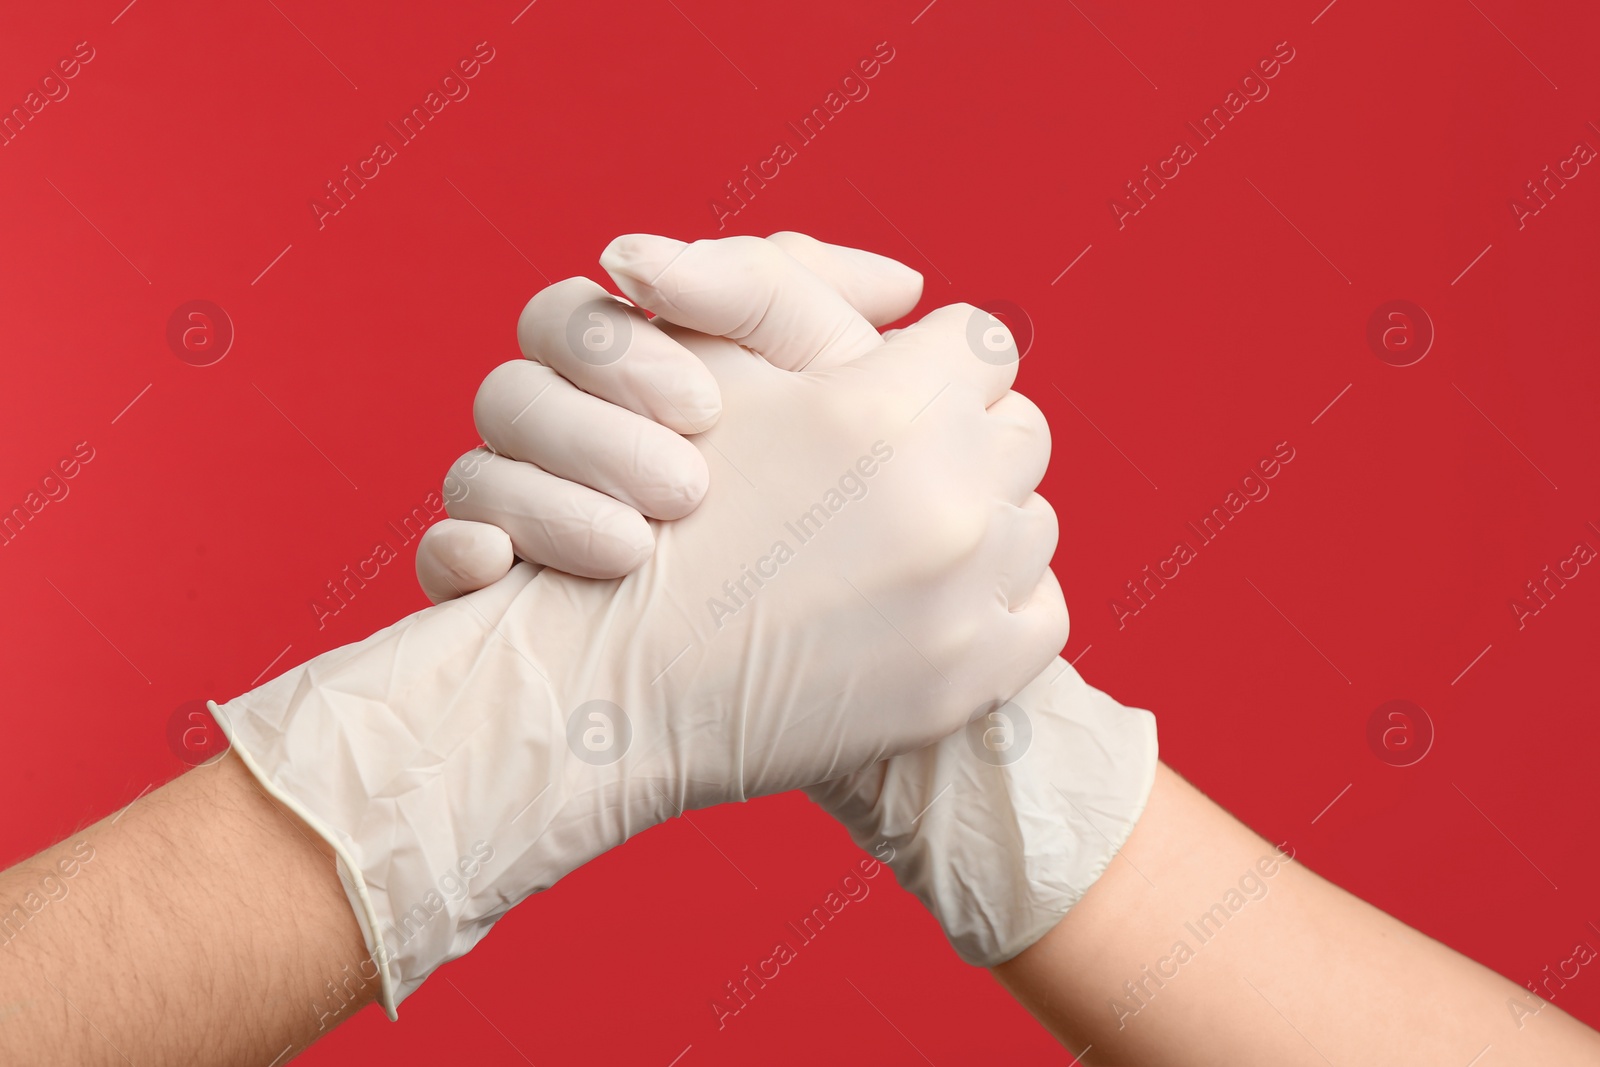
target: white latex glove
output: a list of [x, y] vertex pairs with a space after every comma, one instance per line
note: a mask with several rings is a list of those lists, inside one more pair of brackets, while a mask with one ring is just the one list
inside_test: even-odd
[[[722, 408], [716, 377], [667, 330], [613, 313], [615, 299], [588, 278], [573, 277], [551, 285], [531, 300], [518, 326], [525, 358], [551, 370], [548, 375], [522, 367], [515, 372], [550, 389], [528, 410], [508, 409], [498, 369], [478, 393], [474, 412], [491, 452], [527, 461], [513, 467], [481, 449], [462, 457], [444, 484], [449, 518], [430, 527], [416, 563], [421, 586], [436, 603], [482, 587], [506, 574], [515, 556], [584, 577], [616, 577], [630, 572], [652, 552], [655, 538], [645, 519], [677, 519], [697, 506], [710, 480], [705, 460], [680, 434], [696, 434], [713, 426]], [[786, 369], [839, 364], [882, 343], [871, 323], [887, 323], [908, 313], [921, 295], [921, 275], [886, 257], [820, 242], [795, 232], [767, 239], [735, 238], [730, 246], [758, 276], [783, 280], [782, 297], [763, 309], [716, 305], [711, 312], [713, 329], [693, 328], [716, 337], [715, 328]], [[792, 266], [816, 261], [828, 264], [827, 282]], [[624, 253], [614, 244], [603, 263], [615, 266]]]
[[[716, 426], [693, 440], [711, 475], [698, 509], [655, 530], [655, 553], [624, 579], [599, 581], [521, 565], [491, 587], [409, 617], [361, 642], [322, 655], [215, 710], [236, 751], [260, 781], [332, 844], [383, 981], [383, 1001], [389, 1012], [438, 965], [467, 951], [509, 907], [642, 829], [688, 809], [775, 792], [851, 773], [950, 733], [997, 706], [1036, 675], [1066, 639], [1066, 610], [1047, 564], [1055, 546], [1055, 516], [1032, 491], [1048, 460], [1048, 438], [1017, 404], [1001, 405], [1016, 368], [975, 359], [964, 340], [970, 307], [940, 309], [885, 343], [870, 329], [852, 343], [854, 362], [806, 373], [780, 370], [730, 341], [686, 336], [727, 405]], [[493, 372], [492, 443], [514, 455], [542, 440], [541, 419], [583, 420], [602, 403], [540, 365], [520, 360]], [[573, 287], [532, 300], [518, 328], [524, 343], [547, 352], [571, 316], [547, 314]], [[638, 311], [608, 298], [601, 312], [638, 336], [655, 330]], [[476, 478], [532, 469], [491, 454]], [[613, 456], [651, 471], [648, 456]]]
[[[963, 959], [988, 966], [1008, 960], [1047, 932], [1101, 874], [1142, 813], [1158, 761], [1154, 717], [1091, 688], [1059, 658], [1010, 703], [938, 743], [807, 790], [866, 848], [890, 844], [897, 877], [929, 906]], [[472, 482], [472, 492], [423, 538], [416, 563], [425, 588], [438, 600], [495, 580], [508, 568], [512, 545], [500, 528], [519, 530], [517, 554], [552, 567], [583, 573], [617, 565], [616, 556], [598, 557], [611, 542], [584, 536], [587, 522], [604, 527], [643, 501], [693, 501], [705, 489], [700, 470], [662, 446], [655, 466], [618, 458], [615, 441], [660, 440], [646, 417], [662, 407], [707, 410], [715, 405], [676, 328], [634, 336], [639, 361], [615, 360], [597, 367], [576, 359], [564, 338], [524, 337], [524, 354], [555, 369], [580, 366], [584, 388], [616, 403], [602, 418], [560, 419], [516, 453], [526, 464], [497, 464]], [[624, 292], [667, 321], [735, 332], [787, 366], [822, 366], [849, 356], [829, 339], [854, 337], [909, 313], [921, 294], [921, 277], [894, 260], [782, 232], [766, 240], [789, 254], [776, 257], [747, 238], [682, 245], [642, 236], [620, 238], [601, 259]], [[966, 336], [980, 359], [1007, 362], [1003, 323], [973, 312]], [[508, 440], [493, 374], [478, 395], [478, 428], [489, 442]], [[581, 484], [514, 471], [536, 463], [570, 472], [601, 471]], [[551, 288], [540, 299], [587, 300], [594, 288], [581, 278]], [[597, 497], [581, 493], [585, 485], [605, 491]], [[560, 534], [542, 532], [549, 521]]]

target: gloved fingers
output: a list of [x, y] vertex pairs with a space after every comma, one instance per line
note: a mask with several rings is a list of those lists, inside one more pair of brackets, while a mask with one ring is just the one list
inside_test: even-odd
[[1020, 393], [1011, 390], [987, 408], [999, 470], [1001, 498], [1022, 505], [1031, 496], [1042, 480], [1050, 459], [1051, 437], [1047, 420], [1037, 405]]
[[1047, 573], [1058, 544], [1059, 529], [1057, 516], [1049, 503], [1037, 493], [1032, 493], [1019, 507], [1005, 502], [997, 505], [1006, 512], [995, 526], [997, 535], [992, 543], [999, 549], [997, 564], [999, 578], [996, 588], [1006, 607], [1013, 612], [1021, 610], [1029, 604]]
[[496, 525], [508, 534], [518, 558], [580, 576], [594, 578], [616, 578], [631, 572], [654, 553], [654, 534], [640, 512], [601, 492], [546, 472], [533, 464], [498, 456], [485, 449], [476, 449], [457, 460], [447, 481], [447, 510], [451, 517]]
[[438, 604], [480, 589], [504, 577], [515, 563], [512, 541], [501, 527], [486, 523], [461, 520], [447, 517], [430, 526], [424, 533], [418, 545], [416, 567], [419, 584], [432, 603]]
[[683, 434], [701, 433], [715, 423], [721, 412], [721, 398], [716, 381], [700, 361], [650, 323], [644, 313], [613, 296], [589, 278], [575, 276], [542, 289], [527, 303], [518, 320], [518, 341], [524, 357], [547, 366], [580, 389]]
[[986, 408], [1004, 396], [1015, 380], [1018, 360], [994, 361], [981, 341], [974, 340], [976, 328], [989, 329], [984, 323], [994, 318], [969, 304], [953, 304], [933, 310], [917, 322], [898, 331], [879, 348], [858, 361], [858, 365], [881, 370], [906, 382], [915, 382], [931, 403], [948, 386], [959, 385], [977, 393]]
[[1026, 673], [1029, 678], [1036, 677], [1065, 646], [1070, 630], [1068, 610], [1060, 584], [1053, 572], [1047, 567], [1042, 573], [1037, 584], [1025, 601], [1014, 602], [1000, 628], [1004, 640], [1016, 643], [1009, 646], [1021, 650], [1031, 665]]
[[632, 234], [614, 239], [599, 260], [628, 298], [666, 320], [709, 335], [727, 337], [751, 349], [779, 368], [793, 370], [833, 366], [853, 360], [881, 344], [876, 330], [838, 291], [771, 242], [748, 236], [687, 243], [656, 235]]
[[[990, 601], [990, 610], [975, 609], [973, 616], [976, 624], [957, 655], [946, 655], [940, 666], [958, 688], [975, 697], [1017, 693], [1040, 674], [1065, 645], [1070, 630], [1067, 608], [1059, 584], [1048, 566], [1039, 572], [1031, 589], [1013, 591], [1008, 595], [996, 589]], [[956, 703], [941, 706], [934, 719], [937, 732], [954, 733], [994, 707], [993, 703]], [[1009, 606], [1001, 602], [1003, 597], [1010, 599]]]
[[969, 347], [978, 358], [989, 363], [1015, 366], [1021, 359], [1020, 351], [1008, 325], [993, 313], [981, 308], [972, 308], [966, 324], [966, 334]]
[[875, 327], [897, 320], [910, 312], [921, 298], [924, 280], [920, 273], [892, 258], [863, 250], [824, 242], [799, 232], [781, 231], [768, 236], [766, 240], [778, 246], [803, 266], [828, 284]]
[[492, 370], [480, 387], [473, 405], [478, 433], [497, 454], [535, 464], [548, 473], [606, 493], [651, 518], [674, 520], [695, 509], [710, 483], [704, 456], [685, 438], [639, 414], [582, 391], [549, 367], [525, 360], [512, 360]]

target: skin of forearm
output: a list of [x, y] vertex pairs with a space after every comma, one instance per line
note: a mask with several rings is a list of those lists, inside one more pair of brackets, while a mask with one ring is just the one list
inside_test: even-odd
[[1145, 1067], [1393, 1063], [1462, 1067], [1484, 1052], [1482, 1064], [1559, 1066], [1600, 1063], [1600, 1035], [1511, 982], [1341, 890], [1275, 849], [1162, 764], [1149, 804], [1118, 858], [1052, 932], [1021, 955], [994, 970], [1000, 981], [1062, 1041], [1086, 1065], [1133, 1064]]
[[265, 793], [232, 755], [193, 770], [0, 876], [0, 1063], [89, 1065], [138, 1063], [281, 1064], [375, 998], [379, 984], [328, 847]]

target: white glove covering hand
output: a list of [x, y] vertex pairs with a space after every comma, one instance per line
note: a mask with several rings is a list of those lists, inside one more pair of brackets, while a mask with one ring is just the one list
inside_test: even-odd
[[[449, 518], [430, 527], [417, 560], [419, 582], [431, 600], [441, 602], [485, 586], [507, 573], [513, 556], [581, 576], [605, 578], [626, 575], [653, 551], [654, 537], [645, 518], [676, 519], [696, 507], [710, 479], [704, 458], [675, 432], [695, 434], [713, 425], [722, 408], [716, 380], [698, 358], [639, 314], [627, 313], [600, 286], [581, 276], [552, 284], [529, 301], [517, 330], [524, 356], [551, 371], [515, 371], [544, 384], [526, 408], [510, 409], [499, 371], [491, 374], [478, 394], [475, 415], [489, 448], [463, 455], [444, 482]], [[921, 294], [921, 275], [893, 260], [863, 251], [824, 244], [802, 234], [782, 233], [765, 242], [750, 238], [687, 246], [674, 242], [653, 246], [668, 256], [674, 277], [726, 271], [722, 258], [736, 254], [745, 286], [705, 295], [716, 304], [707, 311], [690, 304], [686, 314], [706, 313], [774, 365], [822, 367], [844, 362], [881, 344], [872, 327], [909, 313]], [[639, 281], [618, 270], [624, 288], [643, 292], [662, 270], [648, 263]], [[608, 262], [618, 265], [633, 249], [626, 237], [607, 250]], [[827, 265], [832, 294], [803, 268]], [[500, 455], [524, 460], [515, 466], [500, 462]]]
[[[510, 906], [642, 829], [689, 808], [771, 793], [850, 773], [953, 732], [1023, 688], [1066, 640], [1066, 610], [1047, 564], [1055, 546], [1055, 517], [1031, 491], [1047, 460], [1048, 438], [1024, 420], [986, 410], [1006, 392], [1016, 368], [975, 359], [964, 338], [970, 307], [939, 310], [851, 364], [803, 374], [778, 369], [729, 341], [685, 337], [714, 378], [727, 407], [716, 427], [694, 439], [710, 470], [709, 488], [694, 513], [656, 528], [655, 554], [626, 578], [603, 582], [521, 565], [495, 585], [404, 619], [364, 641], [326, 653], [215, 710], [235, 749], [259, 780], [332, 844], [383, 981], [383, 1003], [390, 1012], [438, 965], [467, 951]], [[520, 361], [495, 372], [505, 412], [527, 411], [553, 382], [546, 368]], [[507, 424], [503, 443], [515, 448], [522, 425]]]
[[[1009, 959], [1047, 932], [1103, 872], [1143, 811], [1158, 760], [1154, 716], [1124, 706], [1086, 685], [1074, 669], [1059, 659], [1012, 701], [939, 743], [806, 790], [864, 846], [881, 855], [887, 842], [898, 878], [929, 907], [964, 960], [989, 966]], [[687, 244], [639, 235], [617, 239], [604, 258], [622, 289], [667, 321], [726, 326], [778, 353], [786, 365], [816, 368], [847, 360], [858, 341], [812, 354], [793, 338], [861, 338], [863, 331], [850, 312], [880, 326], [909, 313], [921, 294], [921, 276], [891, 259], [782, 232], [767, 240], [789, 254], [777, 258], [748, 238]], [[483, 521], [444, 520], [419, 546], [418, 573], [450, 573], [480, 586], [506, 573], [499, 524], [535, 530], [552, 518], [569, 525], [573, 515], [551, 506], [555, 479], [511, 483], [513, 470], [529, 464], [502, 463], [482, 472], [473, 486], [478, 495], [458, 512]], [[573, 469], [576, 453], [611, 454], [601, 436], [635, 440], [644, 434], [637, 376], [646, 371], [668, 407], [703, 404], [694, 372], [679, 365], [691, 356], [664, 333], [641, 347], [655, 362], [618, 361], [586, 373], [586, 389], [617, 401], [604, 436], [590, 423], [568, 423], [520, 457], [537, 463], [549, 456]], [[524, 536], [544, 565], [581, 572], [593, 565], [593, 541], [580, 537], [582, 519], [558, 545], [550, 537]], [[631, 502], [670, 490], [635, 467], [612, 472], [606, 491]], [[479, 430], [487, 438], [505, 440], [505, 405], [491, 397], [499, 385], [492, 374], [478, 397]], [[554, 368], [572, 362], [569, 347], [524, 334], [524, 354]], [[551, 301], [589, 299], [597, 288], [580, 278], [559, 284], [537, 298]], [[967, 336], [991, 345], [997, 320], [982, 316]], [[687, 498], [696, 490], [686, 468], [679, 468]], [[590, 504], [587, 515], [612, 515]], [[991, 412], [1017, 402], [1004, 398]]]

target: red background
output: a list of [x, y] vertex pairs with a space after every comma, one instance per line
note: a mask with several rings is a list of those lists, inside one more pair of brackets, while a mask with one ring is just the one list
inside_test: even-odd
[[[960, 0], [753, 5], [719, 0], [417, 4], [108, 2], [12, 11], [0, 51], [6, 109], [84, 39], [96, 56], [0, 155], [9, 240], [0, 299], [7, 353], [0, 403], [0, 505], [9, 511], [81, 440], [96, 456], [0, 553], [6, 741], [0, 764], [0, 861], [19, 859], [179, 771], [166, 726], [183, 701], [239, 694], [288, 646], [279, 670], [422, 605], [407, 551], [320, 632], [309, 602], [428, 494], [473, 436], [468, 403], [482, 374], [515, 353], [516, 312], [545, 281], [585, 272], [616, 233], [718, 234], [709, 201], [885, 40], [896, 58], [722, 233], [796, 229], [900, 257], [928, 276], [923, 309], [960, 299], [1007, 299], [1026, 309], [1037, 335], [1018, 384], [1050, 414], [1056, 455], [1045, 489], [1063, 519], [1058, 568], [1075, 616], [1067, 653], [1099, 687], [1159, 713], [1164, 758], [1251, 825], [1342, 885], [1521, 983], [1599, 937], [1594, 670], [1600, 581], [1587, 567], [1520, 630], [1508, 601], [1582, 540], [1598, 548], [1596, 297], [1600, 173], [1587, 166], [1519, 231], [1508, 201], [1581, 140], [1600, 148], [1595, 16], [1558, 3], [1434, 0], [1402, 8], [1368, 1], [1136, 5], [1100, 0], [1006, 8]], [[720, 1033], [708, 1002], [837, 882], [859, 856], [841, 831], [797, 795], [703, 812], [650, 831], [527, 904], [408, 1002], [398, 1027], [371, 1010], [308, 1055], [305, 1062], [681, 1062], [1061, 1062], [1063, 1054], [983, 972], [959, 964], [928, 917], [885, 877]], [[1282, 440], [1297, 453], [1257, 502], [1121, 630], [1107, 603]], [[483, 40], [497, 53], [454, 103], [321, 230], [308, 202]], [[1296, 56], [1223, 133], [1119, 231], [1108, 201], [1285, 40]], [[224, 307], [238, 334], [225, 359], [202, 369], [176, 359], [164, 336], [173, 309], [196, 298]], [[1424, 307], [1438, 335], [1423, 361], [1400, 369], [1379, 360], [1364, 339], [1369, 315], [1395, 297]], [[1414, 767], [1386, 766], [1366, 743], [1368, 716], [1395, 697], [1426, 708], [1437, 737]], [[1600, 1023], [1600, 975], [1584, 970], [1554, 1002]]]

